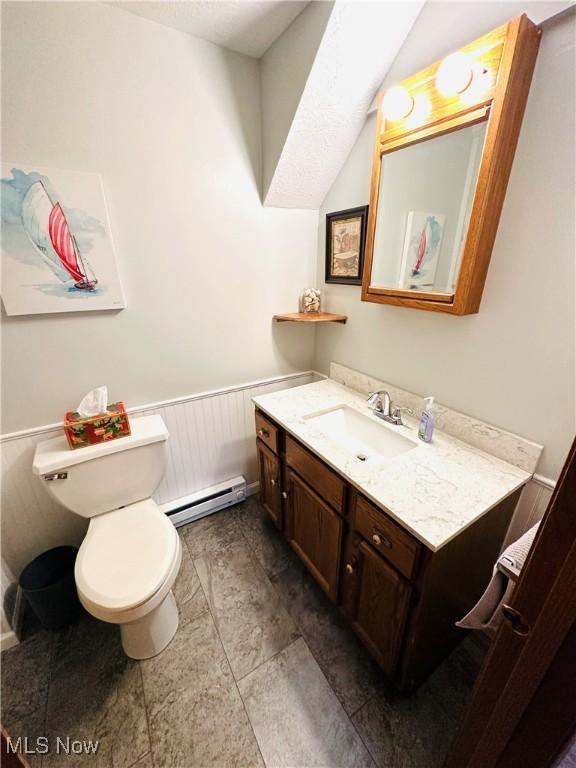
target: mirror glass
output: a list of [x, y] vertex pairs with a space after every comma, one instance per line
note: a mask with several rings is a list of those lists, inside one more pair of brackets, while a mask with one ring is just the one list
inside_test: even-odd
[[452, 294], [456, 283], [482, 154], [486, 124], [483, 122], [417, 143], [382, 155], [371, 278], [370, 283], [372, 287]]

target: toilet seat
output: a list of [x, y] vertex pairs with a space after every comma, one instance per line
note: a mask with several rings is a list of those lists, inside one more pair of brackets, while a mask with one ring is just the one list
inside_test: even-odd
[[97, 516], [91, 519], [88, 531], [77, 556], [75, 568], [75, 579], [80, 600], [92, 614], [104, 620], [120, 623], [141, 613], [138, 608], [150, 603], [155, 596], [162, 600], [165, 585], [171, 585], [172, 574], [179, 569], [181, 558], [181, 547], [179, 537], [172, 523], [160, 510], [152, 499], [146, 499], [120, 509]]

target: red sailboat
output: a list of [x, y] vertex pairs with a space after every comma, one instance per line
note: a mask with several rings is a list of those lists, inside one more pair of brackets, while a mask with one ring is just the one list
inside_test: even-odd
[[426, 229], [425, 225], [421, 233], [420, 240], [418, 248], [417, 257], [411, 273], [413, 277], [419, 273], [419, 269], [425, 256], [427, 244]]
[[92, 291], [98, 282], [86, 261], [81, 255], [74, 237], [71, 233], [68, 222], [60, 204], [52, 201], [41, 181], [37, 181], [30, 186], [22, 202], [22, 222], [27, 235], [32, 244], [55, 274], [64, 282], [73, 279], [75, 289]]

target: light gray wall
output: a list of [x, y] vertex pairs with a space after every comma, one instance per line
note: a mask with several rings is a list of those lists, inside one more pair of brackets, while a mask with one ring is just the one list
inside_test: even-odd
[[63, 169], [100, 172], [103, 176], [112, 229], [128, 303], [126, 311], [3, 318], [3, 433], [55, 422], [91, 388], [107, 382], [112, 400], [122, 399], [132, 406], [311, 368], [314, 338], [309, 328], [271, 326], [274, 312], [295, 310], [300, 289], [311, 280], [316, 247], [317, 211], [263, 209], [259, 198], [260, 146], [259, 72], [256, 61], [101, 3], [13, 3], [2, 4], [3, 161]]
[[262, 199], [264, 199], [273, 177], [278, 162], [323, 35], [335, 2], [313, 0], [266, 52], [260, 61], [261, 73], [263, 175], [262, 192]]
[[[545, 450], [539, 472], [556, 478], [575, 432], [574, 244], [575, 240], [574, 198], [575, 192], [574, 13], [546, 26], [480, 310], [477, 315], [463, 317], [360, 302], [360, 287], [324, 285], [326, 309], [349, 315], [346, 326], [322, 326], [316, 335], [316, 364], [325, 373], [332, 359], [424, 395], [434, 394], [442, 403], [545, 444]], [[393, 83], [513, 15], [509, 4], [463, 3], [459, 4], [430, 3], [423, 9], [387, 80]], [[324, 284], [325, 213], [368, 203], [375, 121], [372, 115], [321, 208], [319, 226], [318, 285]], [[450, 44], [443, 36], [444, 50], [431, 50], [432, 29], [442, 29], [449, 16], [454, 39]], [[494, 18], [500, 12], [508, 14], [501, 19]]]

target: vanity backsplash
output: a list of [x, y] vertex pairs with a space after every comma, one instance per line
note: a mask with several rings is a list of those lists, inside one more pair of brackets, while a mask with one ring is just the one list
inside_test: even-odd
[[[434, 407], [436, 428], [470, 445], [532, 474], [534, 474], [544, 447], [522, 437], [449, 408], [436, 401]], [[425, 397], [402, 389], [390, 383], [377, 379], [336, 362], [330, 362], [330, 378], [338, 383], [355, 390], [366, 396], [370, 392], [386, 389], [395, 405], [404, 405], [414, 411], [414, 416], [418, 419], [425, 405]]]

